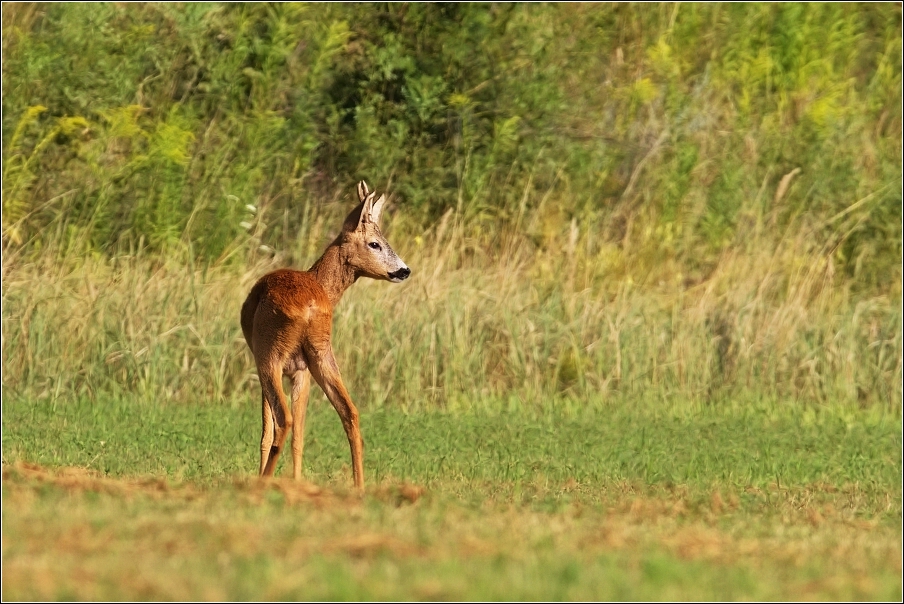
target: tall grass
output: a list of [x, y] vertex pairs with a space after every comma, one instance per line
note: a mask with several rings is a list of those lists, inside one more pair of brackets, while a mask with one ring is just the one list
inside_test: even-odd
[[[744, 393], [806, 403], [878, 406], [900, 413], [902, 366], [900, 301], [890, 296], [858, 297], [832, 281], [832, 263], [803, 237], [788, 237], [768, 253], [735, 251], [724, 256], [707, 279], [697, 284], [666, 270], [649, 271], [642, 255], [599, 243], [577, 227], [542, 250], [518, 233], [509, 233], [501, 245], [471, 237], [452, 214], [416, 236], [401, 221], [389, 226], [390, 240], [413, 270], [411, 281], [399, 286], [364, 280], [348, 291], [335, 312], [334, 345], [353, 397], [363, 406], [468, 408], [492, 400], [537, 407], [558, 400], [593, 404], [690, 401], [718, 404]], [[4, 260], [4, 392], [53, 400], [101, 393], [130, 395], [163, 402], [195, 403], [257, 399], [255, 370], [238, 325], [238, 309], [255, 279], [288, 260], [283, 256], [262, 257], [245, 269], [230, 263], [192, 265], [190, 258], [162, 258], [139, 250], [132, 254], [64, 261], [51, 254], [29, 263], [8, 253]], [[314, 223], [308, 235], [311, 241], [326, 242], [339, 218]], [[298, 268], [306, 268], [317, 256], [310, 250]]]

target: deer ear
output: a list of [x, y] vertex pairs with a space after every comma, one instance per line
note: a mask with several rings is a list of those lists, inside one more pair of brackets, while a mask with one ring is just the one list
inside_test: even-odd
[[[375, 192], [365, 193], [360, 203], [348, 214], [343, 224], [343, 231], [350, 232], [357, 230], [362, 225], [370, 220]], [[358, 192], [360, 198], [362, 191], [368, 191], [365, 181], [361, 181], [358, 186]]]
[[359, 199], [359, 202], [363, 202], [366, 198], [370, 191], [366, 182], [363, 180], [358, 183], [357, 187], [357, 191]]
[[380, 198], [373, 202], [370, 212], [370, 221], [378, 225], [380, 224], [380, 220], [382, 212], [386, 199], [385, 194], [380, 196]]
[[365, 224], [371, 221], [372, 209], [375, 193], [371, 192], [366, 197], [346, 218], [343, 225], [343, 230], [350, 232], [360, 229]]
[[358, 224], [358, 228], [371, 221], [371, 217], [375, 194], [375, 192], [370, 192], [363, 202]]

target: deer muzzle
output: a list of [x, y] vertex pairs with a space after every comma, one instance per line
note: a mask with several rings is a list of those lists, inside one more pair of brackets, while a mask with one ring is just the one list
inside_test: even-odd
[[410, 276], [411, 270], [407, 267], [403, 267], [403, 268], [388, 274], [391, 282], [397, 283], [405, 280]]

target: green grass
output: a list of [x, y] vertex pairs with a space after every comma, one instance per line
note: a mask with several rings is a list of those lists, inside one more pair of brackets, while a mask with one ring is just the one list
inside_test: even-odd
[[254, 479], [259, 425], [257, 406], [148, 404], [122, 399], [39, 402], [6, 396], [3, 417], [4, 500], [3, 599], [527, 599], [899, 599], [901, 595], [901, 419], [878, 413], [766, 403], [711, 406], [553, 408], [541, 413], [502, 403], [485, 405], [483, 411], [407, 413], [387, 407], [362, 412], [368, 490], [362, 499], [351, 491], [347, 446], [337, 417], [319, 395], [311, 401], [303, 483]]
[[[715, 485], [739, 489], [817, 484], [860, 485], [864, 493], [899, 484], [901, 436], [900, 420], [882, 414], [784, 407], [774, 404], [679, 409], [610, 408], [600, 405], [582, 409], [554, 408], [544, 413], [504, 407], [482, 411], [406, 413], [389, 407], [362, 413], [362, 425], [366, 446], [367, 473], [371, 481], [408, 480], [429, 486], [460, 483], [471, 488], [482, 483], [556, 485], [571, 481], [600, 488], [627, 482], [666, 488], [681, 485], [704, 491]], [[21, 460], [49, 466], [74, 466], [94, 469], [111, 476], [156, 476], [174, 480], [211, 481], [253, 472], [258, 465], [259, 411], [257, 402], [235, 407], [212, 405], [158, 405], [125, 400], [80, 401], [33, 404], [20, 398], [4, 401], [4, 460], [9, 463]], [[309, 413], [305, 455], [305, 473], [310, 480], [340, 480], [347, 472], [348, 448], [339, 419], [325, 401], [314, 399]], [[291, 466], [283, 459], [286, 476]]]

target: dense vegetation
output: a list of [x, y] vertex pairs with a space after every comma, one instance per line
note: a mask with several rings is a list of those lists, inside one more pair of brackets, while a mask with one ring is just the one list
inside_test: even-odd
[[616, 396], [718, 400], [741, 390], [798, 400], [901, 408], [901, 9], [899, 4], [146, 4], [18, 4], [3, 5], [3, 278], [4, 387], [35, 397], [121, 392], [182, 401], [248, 398], [252, 367], [238, 337], [237, 309], [251, 281], [273, 265], [308, 266], [332, 235], [360, 177], [391, 194], [389, 237], [415, 271], [408, 286], [355, 288], [337, 319], [337, 350], [362, 404], [393, 400], [405, 405], [471, 403], [488, 396], [539, 402], [556, 395], [577, 400]]

